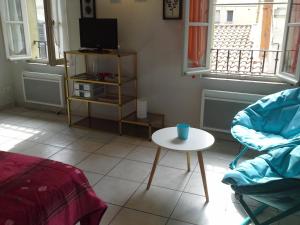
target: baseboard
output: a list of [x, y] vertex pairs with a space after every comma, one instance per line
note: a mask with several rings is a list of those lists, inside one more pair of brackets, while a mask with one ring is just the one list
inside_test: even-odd
[[3, 110], [15, 107], [15, 104], [13, 103], [8, 103], [10, 104], [0, 105], [0, 110]]

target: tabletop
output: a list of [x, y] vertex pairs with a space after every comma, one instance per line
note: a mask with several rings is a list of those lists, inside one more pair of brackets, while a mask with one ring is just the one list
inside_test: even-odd
[[213, 136], [209, 133], [203, 130], [194, 128], [190, 128], [189, 132], [189, 136], [187, 140], [182, 140], [178, 138], [177, 132], [177, 128], [175, 127], [170, 127], [168, 128], [164, 128], [157, 131], [152, 135], [152, 141], [156, 144], [162, 147], [173, 150], [184, 151], [202, 151], [206, 149], [207, 149], [213, 145], [215, 140]]

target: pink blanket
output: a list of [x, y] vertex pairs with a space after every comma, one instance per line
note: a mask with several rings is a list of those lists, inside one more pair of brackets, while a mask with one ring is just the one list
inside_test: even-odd
[[50, 160], [27, 156], [19, 154], [9, 153], [0, 151], [0, 225], [74, 225], [80, 221], [82, 225], [99, 225], [101, 219], [107, 207], [105, 203], [98, 198], [88, 182], [82, 171], [72, 166]]

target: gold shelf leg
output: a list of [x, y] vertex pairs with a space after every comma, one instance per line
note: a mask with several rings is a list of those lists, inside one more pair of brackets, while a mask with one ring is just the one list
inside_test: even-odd
[[148, 130], [148, 137], [150, 142], [151, 142], [152, 136], [152, 127], [153, 126], [149, 125]]
[[71, 109], [71, 100], [67, 99], [67, 108], [68, 122], [69, 126], [73, 125], [72, 124]]

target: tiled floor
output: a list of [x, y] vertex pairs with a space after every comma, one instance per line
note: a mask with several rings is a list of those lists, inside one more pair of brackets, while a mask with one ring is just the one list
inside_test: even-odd
[[[192, 172], [187, 172], [185, 155], [164, 149], [150, 190], [146, 192], [146, 185], [156, 150], [154, 144], [140, 139], [101, 132], [69, 128], [65, 122], [65, 117], [49, 113], [18, 108], [0, 111], [0, 149], [6, 151], [17, 152], [29, 155], [44, 157], [74, 165], [84, 170], [90, 182], [99, 196], [108, 203], [109, 207], [100, 225], [196, 225], [240, 224], [245, 214], [235, 199], [233, 193], [229, 187], [220, 182], [234, 154], [238, 151], [239, 145], [230, 141], [218, 140], [212, 148], [204, 153], [205, 166], [207, 175], [210, 198], [209, 204], [205, 204], [203, 187], [196, 155], [192, 153]], [[295, 225], [300, 223], [300, 217], [293, 216], [275, 225]], [[275, 213], [277, 210], [270, 210], [262, 216], [265, 218]], [[251, 201], [254, 207], [256, 202]]]

